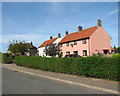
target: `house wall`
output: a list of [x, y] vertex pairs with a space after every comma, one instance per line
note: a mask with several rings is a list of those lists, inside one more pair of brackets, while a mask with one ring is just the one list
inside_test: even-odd
[[[65, 53], [69, 51], [71, 55], [72, 53], [73, 55], [74, 51], [78, 51], [78, 55], [83, 56], [83, 50], [87, 50], [87, 54], [89, 57], [89, 50], [88, 45], [89, 47], [88, 40], [87, 38], [86, 40], [86, 44], [83, 44], [83, 40], [81, 40], [77, 41], [77, 45], [74, 45], [74, 40], [73, 42], [69, 42], [69, 46], [66, 46], [66, 43], [63, 44], [63, 47], [60, 47], [60, 49], [61, 51], [59, 52], [63, 52], [63, 57], [67, 54]], [[73, 47], [70, 45], [73, 44]]]
[[[46, 56], [45, 51], [44, 53], [45, 47], [40, 47], [39, 50], [39, 56], [40, 56], [44, 57], [42, 56], [50, 57], [52, 56]], [[52, 43], [55, 44], [56, 43], [57, 44], [63, 39], [59, 38]], [[55, 56], [58, 57], [58, 55]]]
[[29, 56], [35, 56], [37, 53], [37, 49], [33, 48], [35, 49], [30, 49], [29, 52]]
[[[93, 53], [97, 54], [99, 50], [100, 53], [103, 53], [103, 49], [109, 49], [109, 52], [112, 52], [110, 51], [111, 45], [111, 38], [108, 34], [103, 28], [104, 27], [99, 27], [90, 37], [90, 55], [94, 54]], [[98, 51], [95, 51], [96, 50]]]
[[45, 47], [40, 47], [39, 50], [39, 56], [43, 56], [42, 57], [47, 55], [44, 53]]

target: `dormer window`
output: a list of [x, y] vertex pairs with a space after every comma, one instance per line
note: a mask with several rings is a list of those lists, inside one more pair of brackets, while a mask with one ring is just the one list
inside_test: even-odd
[[83, 42], [83, 44], [86, 44], [86, 39], [84, 39]]
[[68, 43], [67, 41], [66, 46], [69, 46], [69, 42]]
[[77, 41], [74, 41], [74, 45], [77, 45]]

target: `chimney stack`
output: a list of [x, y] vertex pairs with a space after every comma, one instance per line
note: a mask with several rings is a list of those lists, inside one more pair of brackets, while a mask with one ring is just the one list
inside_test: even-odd
[[59, 32], [58, 34], [58, 38], [61, 38], [61, 34]]
[[66, 31], [66, 35], [68, 35], [68, 31]]
[[82, 26], [79, 26], [78, 29], [78, 31], [81, 31], [82, 30]]
[[98, 19], [97, 24], [97, 26], [102, 26], [102, 23], [100, 19]]
[[32, 45], [33, 45], [32, 41], [31, 44]]
[[52, 36], [50, 36], [50, 41], [52, 38]]

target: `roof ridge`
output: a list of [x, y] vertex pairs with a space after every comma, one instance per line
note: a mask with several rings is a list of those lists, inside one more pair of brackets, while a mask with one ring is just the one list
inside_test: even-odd
[[[74, 33], [78, 33], [76, 32], [81, 33], [79, 32], [84, 31], [83, 30], [74, 32], [73, 32], [67, 35], [69, 35]], [[85, 30], [89, 29], [90, 28], [97, 27], [99, 26], [95, 26], [91, 27], [84, 29]]]
[[98, 26], [92, 26], [94, 27], [87, 28], [83, 30], [82, 29], [79, 33], [79, 31], [71, 33], [65, 36], [59, 43], [62, 43], [75, 40], [86, 38], [91, 36], [95, 31], [96, 29], [97, 31]]
[[47, 45], [49, 45], [55, 41], [58, 37], [54, 38], [50, 39], [52, 40], [47, 40], [42, 43], [38, 48], [43, 47]]

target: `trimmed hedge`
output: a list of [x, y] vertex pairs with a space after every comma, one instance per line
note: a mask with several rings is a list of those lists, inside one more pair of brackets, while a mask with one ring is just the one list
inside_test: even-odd
[[116, 57], [117, 58], [112, 58], [96, 56], [85, 57], [73, 58], [56, 58], [54, 57], [50, 58], [35, 56], [16, 56], [15, 58], [15, 62], [18, 66], [22, 66], [27, 67], [38, 69], [51, 71], [56, 72], [69, 74], [85, 76], [87, 77], [102, 78], [111, 80], [120, 81], [120, 78], [117, 78], [120, 76], [119, 73], [120, 64], [119, 66], [120, 58], [120, 56]]
[[2, 55], [2, 63], [6, 64], [11, 63], [13, 63], [13, 59], [12, 55], [11, 55], [7, 53], [1, 53]]

